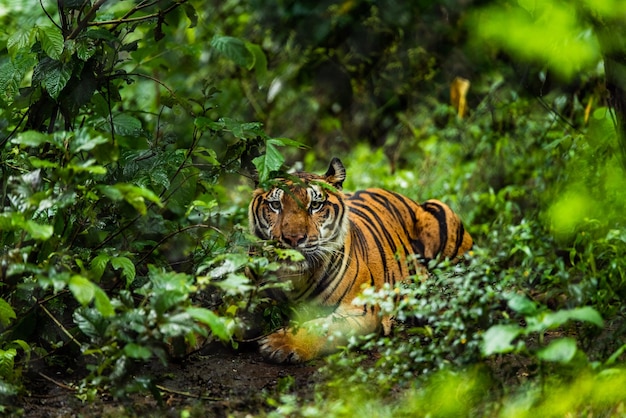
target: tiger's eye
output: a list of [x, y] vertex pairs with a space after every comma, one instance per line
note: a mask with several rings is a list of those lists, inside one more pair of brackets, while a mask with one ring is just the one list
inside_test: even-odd
[[268, 205], [272, 211], [277, 212], [279, 212], [281, 209], [281, 205], [280, 201], [267, 201]]
[[318, 211], [323, 207], [324, 203], [323, 201], [312, 201], [309, 206], [309, 210], [313, 213]]

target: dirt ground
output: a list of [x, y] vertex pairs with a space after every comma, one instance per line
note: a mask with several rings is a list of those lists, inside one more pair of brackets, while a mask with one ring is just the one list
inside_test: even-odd
[[273, 409], [265, 402], [268, 397], [277, 397], [282, 387], [290, 383], [290, 391], [307, 396], [312, 386], [319, 378], [317, 371], [324, 361], [308, 363], [304, 365], [277, 365], [264, 362], [256, 351], [249, 349], [235, 351], [218, 344], [211, 344], [178, 363], [171, 363], [166, 366], [156, 362], [144, 366], [151, 375], [155, 377], [162, 396], [161, 406], [151, 394], [145, 393], [131, 395], [129, 399], [121, 400], [104, 395], [92, 402], [82, 402], [73, 388], [71, 379], [47, 370], [32, 372], [25, 378], [30, 395], [16, 399], [17, 410], [12, 415], [32, 418], [55, 417], [181, 417], [181, 410], [188, 410], [192, 416], [215, 417], [229, 416], [242, 417]]

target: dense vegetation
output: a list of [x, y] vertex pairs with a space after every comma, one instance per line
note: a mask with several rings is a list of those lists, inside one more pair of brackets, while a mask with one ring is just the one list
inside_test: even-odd
[[[464, 265], [438, 266], [433, 275], [404, 288], [365, 293], [363, 299], [394, 313], [400, 322], [390, 337], [369, 336], [328, 359], [322, 371], [325, 377], [306, 400], [296, 396], [287, 381], [280, 397], [268, 401], [268, 415], [357, 416], [361, 410], [379, 416], [451, 416], [610, 415], [624, 412], [626, 374], [624, 370], [626, 273], [624, 113], [620, 60], [626, 48], [620, 42], [618, 23], [626, 10], [619, 0], [481, 1], [225, 1], [170, 0], [30, 2], [0, 0], [0, 410], [19, 414], [14, 402], [26, 391], [25, 373], [34, 368], [85, 369], [75, 389], [85, 402], [106, 391], [118, 399], [137, 391], [160, 395], [152, 375], [138, 373], [138, 365], [157, 359], [165, 363], [208, 338], [236, 347], [251, 314], [264, 318], [266, 328], [281, 323], [289, 309], [266, 300], [244, 271], [270, 275], [287, 253], [263, 247], [247, 234], [246, 209], [256, 171], [261, 183], [290, 166], [323, 172], [332, 156], [340, 156], [348, 168], [347, 191], [369, 186], [386, 187], [423, 200], [434, 196], [449, 203], [462, 217], [477, 244]], [[450, 102], [450, 94], [458, 96], [456, 76], [471, 82], [464, 112]]]

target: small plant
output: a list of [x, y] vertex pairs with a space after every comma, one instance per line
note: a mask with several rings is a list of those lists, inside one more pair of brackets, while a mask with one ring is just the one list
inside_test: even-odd
[[[546, 344], [546, 332], [561, 329], [571, 321], [580, 321], [603, 327], [603, 319], [593, 307], [583, 307], [571, 309], [563, 309], [553, 312], [545, 308], [541, 308], [534, 302], [523, 295], [515, 293], [509, 293], [504, 295], [510, 309], [524, 318], [525, 326], [514, 324], [498, 324], [491, 327], [484, 333], [481, 348], [483, 355], [488, 356], [495, 354], [510, 353], [524, 353], [536, 357], [539, 361], [543, 361], [566, 364], [574, 359], [578, 351], [575, 339], [570, 337], [564, 336], [553, 339]], [[536, 335], [538, 339], [537, 348], [529, 348], [524, 337]]]

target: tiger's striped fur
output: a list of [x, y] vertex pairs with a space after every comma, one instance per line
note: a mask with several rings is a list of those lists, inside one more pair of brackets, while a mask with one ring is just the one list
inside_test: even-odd
[[372, 333], [382, 325], [386, 334], [390, 331], [391, 318], [380, 318], [377, 307], [358, 306], [352, 303], [365, 287], [372, 286], [378, 289], [385, 283], [394, 285], [416, 272], [425, 272], [425, 263], [438, 257], [457, 259], [472, 247], [472, 238], [465, 230], [459, 218], [448, 206], [437, 200], [428, 200], [421, 205], [402, 195], [381, 189], [367, 189], [350, 194], [342, 192], [342, 184], [346, 176], [345, 168], [339, 159], [334, 158], [325, 176], [308, 173], [296, 173], [296, 180], [288, 180], [268, 191], [256, 189], [249, 207], [250, 230], [263, 240], [275, 240], [285, 247], [297, 250], [304, 256], [304, 260], [285, 264], [278, 273], [281, 279], [291, 281], [293, 289], [284, 296], [295, 302], [311, 301], [330, 310], [330, 315], [305, 322], [299, 329], [282, 329], [267, 336], [260, 342], [260, 352], [273, 362], [302, 362], [333, 351], [347, 341], [348, 335]]

